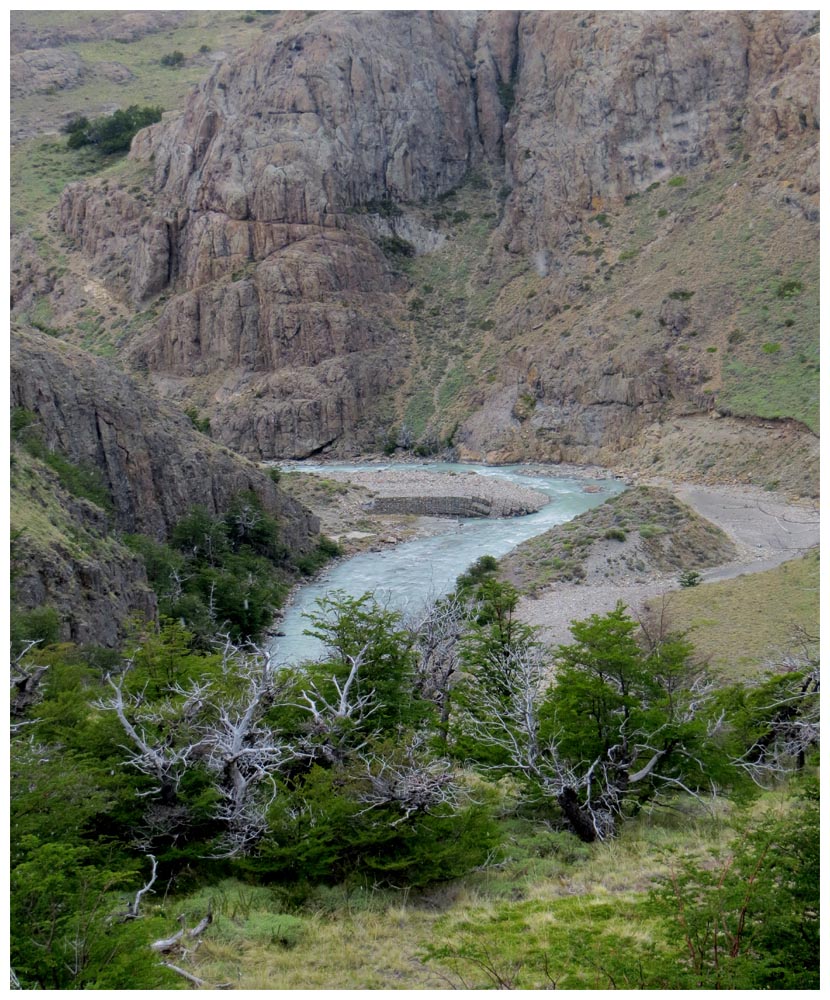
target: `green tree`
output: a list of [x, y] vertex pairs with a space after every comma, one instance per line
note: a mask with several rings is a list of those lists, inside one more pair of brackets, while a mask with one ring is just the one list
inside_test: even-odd
[[21, 856], [11, 870], [10, 883], [11, 963], [21, 988], [46, 989], [74, 989], [121, 988], [155, 989], [179, 985], [168, 971], [160, 967], [149, 947], [150, 937], [164, 926], [152, 919], [127, 923], [117, 922], [120, 899], [114, 892], [136, 884], [136, 865], [116, 867], [92, 863], [88, 848], [60, 842], [46, 842], [31, 834], [21, 840]]
[[93, 146], [103, 154], [123, 153], [128, 152], [133, 138], [138, 131], [161, 120], [162, 109], [158, 107], [132, 105], [125, 110], [118, 110], [110, 115], [100, 117], [91, 121], [82, 117], [74, 119], [67, 127], [69, 136], [67, 144], [69, 148], [74, 149], [89, 145]]
[[652, 895], [655, 911], [665, 918], [679, 949], [656, 975], [657, 983], [667, 988], [746, 989], [819, 989], [819, 917], [820, 851], [818, 785], [814, 777], [805, 783], [801, 801], [782, 817], [769, 816], [748, 823], [725, 855], [714, 862], [679, 860]]
[[347, 684], [354, 703], [366, 698], [366, 727], [384, 732], [416, 724], [426, 718], [431, 705], [419, 695], [415, 681], [416, 657], [413, 649], [414, 637], [401, 623], [401, 615], [377, 605], [370, 593], [354, 598], [338, 591], [319, 600], [316, 612], [308, 615], [311, 625], [304, 632], [324, 642], [326, 649], [326, 661], [309, 671], [319, 689], [329, 700], [340, 699]]

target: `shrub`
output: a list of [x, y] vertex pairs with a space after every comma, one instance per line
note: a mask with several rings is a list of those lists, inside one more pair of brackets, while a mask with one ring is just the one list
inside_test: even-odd
[[702, 578], [701, 574], [694, 570], [687, 570], [682, 573], [678, 579], [679, 584], [683, 588], [689, 588], [697, 586], [702, 582]]
[[506, 113], [509, 114], [515, 103], [515, 90], [512, 81], [500, 81], [497, 86], [497, 90], [500, 101]]
[[605, 533], [604, 538], [608, 540], [612, 540], [625, 541], [627, 537], [627, 534], [625, 530], [621, 528], [610, 528]]
[[200, 418], [196, 407], [189, 407], [184, 411], [190, 420], [193, 428], [209, 436], [210, 434], [210, 421], [208, 417]]
[[172, 68], [176, 68], [180, 66], [184, 63], [185, 59], [184, 53], [178, 50], [176, 50], [171, 53], [163, 55], [160, 59], [160, 64], [166, 67]]
[[96, 147], [103, 154], [123, 153], [129, 151], [131, 141], [138, 131], [161, 120], [162, 109], [158, 107], [133, 105], [124, 110], [118, 110], [111, 115], [98, 118], [90, 122], [84, 118], [76, 119], [67, 143], [69, 148], [76, 149], [88, 145]]
[[762, 351], [767, 354], [774, 354], [778, 353], [781, 349], [781, 344], [777, 342], [770, 342], [762, 344]]
[[387, 237], [383, 237], [379, 240], [379, 244], [384, 253], [390, 256], [411, 257], [415, 257], [415, 248], [413, 244], [406, 240], [396, 235]]
[[35, 641], [42, 645], [48, 645], [58, 642], [60, 638], [60, 621], [57, 611], [53, 608], [46, 606], [41, 606], [27, 611], [19, 611], [12, 607], [10, 618], [10, 636], [13, 654], [17, 654], [29, 642]]
[[779, 284], [776, 290], [776, 294], [778, 298], [787, 299], [792, 298], [800, 294], [803, 289], [803, 285], [801, 281], [795, 280], [788, 280]]
[[694, 292], [681, 289], [677, 289], [669, 293], [668, 298], [674, 300], [683, 301], [687, 301], [693, 297]]

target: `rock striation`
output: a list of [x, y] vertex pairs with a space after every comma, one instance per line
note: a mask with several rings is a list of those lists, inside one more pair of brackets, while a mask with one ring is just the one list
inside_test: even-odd
[[[813, 12], [545, 12], [389, 12], [284, 14], [250, 51], [216, 67], [182, 111], [136, 136], [130, 157], [149, 171], [146, 192], [100, 180], [69, 185], [60, 202], [60, 225], [112, 296], [135, 306], [155, 301], [159, 315], [121, 346], [128, 364], [148, 376], [163, 393], [195, 402], [213, 415], [223, 442], [257, 457], [295, 457], [369, 447], [396, 415], [415, 346], [401, 251], [429, 253], [443, 245], [424, 210], [478, 172], [499, 190], [499, 213], [482, 253], [495, 274], [528, 257], [551, 288], [537, 300], [551, 311], [575, 304], [585, 287], [572, 277], [571, 240], [588, 219], [687, 173], [721, 169], [739, 155], [751, 159], [768, 194], [808, 218], [816, 212], [819, 36]], [[534, 418], [544, 457], [596, 458], [604, 448], [632, 440], [674, 400], [702, 409], [703, 365], [679, 357], [666, 369], [659, 328], [645, 348], [609, 364], [597, 359], [607, 331], [587, 331], [582, 349], [593, 352], [590, 365], [551, 349], [539, 333], [536, 352], [472, 400], [473, 412], [458, 434], [470, 454], [517, 455], [514, 383], [539, 370], [529, 389], [541, 401]], [[529, 308], [506, 317], [500, 332], [505, 340], [527, 334]], [[678, 337], [692, 329], [689, 311], [678, 307], [662, 321]]]
[[192, 427], [188, 417], [103, 361], [37, 332], [19, 331], [13, 337], [11, 355], [11, 404], [29, 410], [42, 443], [77, 466], [98, 469], [114, 508], [111, 516], [95, 504], [68, 494], [52, 472], [16, 445], [13, 465], [12, 524], [17, 533], [13, 554], [15, 601], [20, 607], [52, 606], [60, 613], [64, 639], [115, 646], [129, 617], [154, 618], [157, 601], [148, 584], [143, 562], [119, 541], [120, 532], [141, 533], [162, 540], [189, 509], [199, 504], [212, 514], [223, 513], [237, 493], [252, 489], [279, 523], [284, 544], [297, 557], [309, 552], [318, 541], [319, 521], [250, 462], [217, 445]]
[[199, 504], [212, 514], [222, 513], [236, 493], [253, 489], [267, 510], [279, 519], [285, 544], [299, 554], [311, 550], [318, 528], [317, 519], [285, 494], [263, 472], [194, 429], [187, 415], [142, 389], [127, 376], [103, 361], [37, 332], [19, 332], [11, 343], [11, 404], [34, 413], [44, 444], [74, 462], [99, 469], [113, 503], [116, 527], [124, 531], [144, 533], [161, 540], [189, 508]]

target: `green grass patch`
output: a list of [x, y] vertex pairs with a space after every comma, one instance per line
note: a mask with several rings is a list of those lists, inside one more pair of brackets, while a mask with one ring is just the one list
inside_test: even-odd
[[668, 600], [671, 626], [687, 632], [697, 652], [722, 677], [735, 680], [750, 676], [769, 663], [781, 662], [782, 657], [799, 651], [799, 631], [816, 636], [819, 622], [819, 555], [817, 550], [770, 570], [673, 592]]

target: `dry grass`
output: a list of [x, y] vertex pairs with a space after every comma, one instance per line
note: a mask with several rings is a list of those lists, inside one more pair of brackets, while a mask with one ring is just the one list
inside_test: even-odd
[[819, 622], [819, 552], [814, 550], [804, 556], [762, 573], [749, 574], [730, 580], [706, 584], [672, 593], [668, 596], [669, 619], [673, 628], [687, 631], [698, 656], [709, 663], [716, 674], [729, 679], [738, 680], [757, 674], [761, 667], [778, 663], [786, 656], [799, 651], [799, 631], [803, 630], [817, 637]]
[[[198, 952], [194, 971], [210, 984], [230, 983], [235, 989], [436, 989], [493, 987], [492, 974], [481, 968], [481, 959], [491, 958], [499, 973], [515, 979], [516, 988], [548, 988], [548, 971], [564, 977], [559, 985], [577, 988], [608, 986], [598, 969], [598, 956], [623, 940], [630, 947], [648, 948], [654, 943], [653, 921], [643, 910], [645, 894], [657, 876], [667, 870], [669, 851], [702, 858], [718, 852], [732, 839], [728, 802], [714, 799], [707, 809], [698, 803], [678, 801], [674, 807], [632, 820], [615, 842], [587, 846], [534, 820], [506, 820], [508, 861], [500, 865], [418, 893], [367, 890], [361, 893], [323, 889], [294, 911], [295, 922], [303, 925], [288, 948], [261, 931], [265, 912], [275, 922], [276, 894], [269, 909], [262, 890], [224, 882], [223, 918], [213, 925]], [[244, 908], [234, 904], [236, 898], [248, 898]]]

